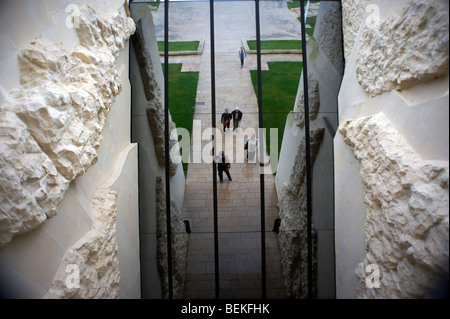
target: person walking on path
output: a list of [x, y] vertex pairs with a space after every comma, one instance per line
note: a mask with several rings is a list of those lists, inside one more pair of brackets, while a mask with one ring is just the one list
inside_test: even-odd
[[238, 106], [236, 106], [235, 110], [233, 110], [231, 114], [233, 121], [233, 131], [239, 127], [239, 124], [242, 118], [243, 114], [240, 110]]
[[238, 54], [239, 57], [241, 62], [241, 69], [244, 65], [244, 60], [246, 57], [246, 52], [243, 46], [241, 46], [239, 51]]
[[226, 128], [230, 129], [230, 124], [232, 117], [230, 113], [228, 112], [228, 108], [225, 108], [224, 113], [222, 113], [221, 118], [221, 122], [223, 126], [223, 131], [225, 135], [226, 133]]
[[223, 181], [223, 172], [225, 172], [230, 182], [232, 179], [229, 170], [231, 165], [230, 162], [229, 158], [225, 155], [224, 151], [221, 151], [219, 155], [217, 157], [215, 161], [215, 162], [217, 165], [218, 173], [220, 181], [221, 184]]

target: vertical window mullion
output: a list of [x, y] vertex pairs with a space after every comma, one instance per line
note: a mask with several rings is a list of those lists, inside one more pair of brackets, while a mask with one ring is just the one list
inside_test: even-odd
[[[265, 190], [264, 165], [261, 161], [264, 157], [265, 153], [265, 147], [260, 147], [260, 189], [261, 229], [261, 267], [262, 289], [262, 298], [266, 300], [266, 253], [265, 230]], [[258, 103], [259, 129], [259, 141], [264, 140], [260, 137], [263, 135], [263, 125], [262, 94], [261, 64], [260, 34], [260, 19], [259, 0], [255, 0], [256, 31], [257, 45], [257, 67], [258, 95], [257, 99]], [[260, 145], [264, 145], [264, 143], [260, 143]]]
[[[210, 51], [211, 57], [210, 61], [211, 65], [211, 119], [213, 131], [213, 150], [212, 155], [215, 156], [216, 144], [215, 132], [216, 126], [215, 122], [216, 112], [215, 71], [215, 62], [214, 19], [214, 0], [210, 0]], [[215, 271], [215, 299], [220, 299], [219, 263], [219, 255], [218, 232], [218, 218], [217, 195], [217, 183], [216, 166], [215, 161], [212, 162], [213, 180], [213, 207], [214, 221], [213, 219], [214, 227], [214, 249]]]
[[302, 52], [303, 74], [304, 93], [305, 131], [305, 149], [306, 165], [307, 199], [307, 254], [308, 268], [307, 266], [308, 274], [308, 297], [309, 299], [313, 298], [312, 267], [312, 182], [311, 169], [310, 146], [310, 129], [308, 85], [307, 56], [305, 26], [305, 15], [304, 0], [300, 0], [301, 20]]
[[168, 275], [168, 298], [173, 300], [172, 262], [172, 254], [171, 213], [170, 200], [171, 202], [170, 189], [169, 154], [169, 64], [168, 53], [169, 45], [168, 41], [169, 25], [169, 1], [165, 0], [164, 13], [165, 17], [164, 48], [164, 108], [165, 142], [165, 177], [166, 199], [166, 215], [167, 247]]

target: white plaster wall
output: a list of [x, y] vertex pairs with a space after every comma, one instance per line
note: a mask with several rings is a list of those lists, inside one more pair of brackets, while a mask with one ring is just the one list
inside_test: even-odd
[[[441, 146], [449, 144], [448, 104], [448, 95], [449, 79], [448, 75], [430, 82], [409, 89], [401, 92], [396, 91], [390, 92], [371, 98], [364, 96], [364, 91], [360, 92], [360, 87], [356, 80], [356, 76], [345, 75], [339, 98], [339, 117], [340, 123], [346, 120], [383, 112], [387, 116], [394, 126], [407, 140], [421, 156], [425, 160], [449, 160], [449, 149]], [[350, 65], [349, 74], [353, 73]], [[350, 91], [355, 91], [354, 96]]]
[[[358, 51], [360, 35], [360, 30], [350, 57], [346, 62], [346, 66], [341, 88], [339, 94], [339, 123], [349, 119], [375, 114], [381, 111], [386, 114], [394, 125], [424, 159], [449, 159], [448, 148], [443, 148], [442, 145], [448, 144], [448, 133], [449, 129], [448, 120], [448, 108], [445, 107], [448, 94], [449, 82], [448, 74], [440, 78], [400, 92], [396, 91], [385, 93], [372, 98], [367, 94], [359, 84], [356, 77], [356, 58]], [[380, 9], [380, 18], [385, 19], [397, 9], [401, 8], [407, 1], [392, 2], [388, 1], [378, 1], [377, 5]], [[365, 22], [364, 18], [360, 29], [362, 30]], [[440, 122], [438, 126], [434, 120]]]
[[2, 76], [0, 80], [0, 84], [6, 92], [19, 86], [19, 72], [17, 60], [17, 50], [25, 47], [33, 40], [40, 37], [53, 43], [57, 43], [70, 53], [74, 47], [79, 44], [79, 40], [75, 30], [66, 27], [66, 21], [69, 15], [72, 11], [70, 5], [73, 5], [81, 7], [87, 4], [96, 10], [97, 12], [106, 14], [123, 6], [124, 0], [98, 1], [74, 0], [17, 0], [15, 1], [0, 1], [0, 23], [1, 29], [0, 64], [2, 72]]
[[140, 249], [139, 238], [138, 193], [138, 172], [137, 168], [138, 160], [138, 150], [136, 144], [130, 144], [121, 151], [112, 176], [105, 182], [104, 187], [110, 188], [119, 194], [117, 204], [117, 231], [118, 253], [120, 275], [119, 290], [119, 298], [139, 299], [141, 295], [140, 286]]
[[359, 174], [360, 169], [360, 165], [354, 156], [352, 151], [347, 148], [339, 148], [340, 145], [344, 144], [342, 135], [337, 134], [334, 140], [335, 158], [335, 232], [336, 298], [356, 298], [357, 277], [355, 276], [354, 269], [359, 262], [364, 259], [366, 253], [365, 248], [364, 226], [365, 218], [364, 190], [361, 177]]
[[[128, 77], [128, 44], [116, 60], [116, 69], [122, 83], [122, 91], [117, 97], [110, 110], [102, 136], [103, 140], [98, 151], [98, 162], [83, 175], [75, 179], [71, 184], [57, 210], [57, 215], [35, 230], [13, 238], [12, 242], [0, 250], [0, 280], [9, 282], [10, 286], [4, 286], [2, 293], [16, 297], [41, 298], [47, 291], [58, 267], [67, 249], [92, 228], [91, 201], [96, 190], [103, 185], [111, 176], [115, 176], [113, 186], [118, 194], [118, 237], [120, 270], [123, 278], [129, 282], [121, 283], [120, 297], [140, 297], [139, 276], [138, 234], [137, 173], [136, 145], [130, 144], [130, 87]], [[124, 15], [123, 0], [103, 1], [60, 1], [21, 0], [17, 1], [1, 1], [0, 6], [0, 26], [2, 43], [0, 49], [0, 103], [8, 98], [7, 91], [20, 86], [17, 52], [38, 37], [56, 44], [70, 52], [80, 43], [74, 29], [67, 28], [65, 23], [69, 13], [64, 10], [71, 4], [81, 6], [88, 4], [103, 16], [120, 9]], [[125, 156], [124, 166], [118, 166], [118, 161]]]
[[[343, 122], [382, 112], [400, 134], [419, 156], [423, 160], [449, 161], [449, 119], [448, 95], [449, 81], [448, 74], [431, 81], [425, 81], [405, 90], [395, 90], [372, 97], [360, 86], [357, 77], [357, 58], [361, 44], [362, 33], [366, 22], [364, 17], [352, 16], [348, 21], [344, 21], [344, 42], [351, 38], [351, 34], [346, 32], [345, 24], [351, 23], [360, 19], [361, 23], [350, 55], [346, 57], [346, 66], [341, 88], [339, 94], [339, 125]], [[336, 266], [337, 298], [356, 298], [359, 279], [355, 275], [356, 268], [365, 258], [366, 252], [364, 231], [365, 227], [366, 206], [364, 202], [365, 190], [360, 174], [360, 165], [349, 146], [345, 143], [341, 134], [337, 133], [334, 140], [335, 174]], [[380, 0], [369, 2], [379, 8], [381, 23], [412, 1], [407, 0], [393, 1]], [[354, 7], [354, 1], [343, 1], [344, 10]], [[439, 1], [443, 4], [448, 8], [448, 1]], [[426, 52], [426, 43], [424, 47]]]

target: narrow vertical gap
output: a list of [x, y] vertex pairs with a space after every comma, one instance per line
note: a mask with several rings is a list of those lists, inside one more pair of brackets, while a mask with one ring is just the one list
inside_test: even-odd
[[165, 141], [165, 177], [166, 199], [166, 208], [167, 250], [168, 272], [168, 298], [173, 300], [172, 264], [172, 256], [171, 223], [171, 209], [170, 204], [171, 200], [170, 191], [169, 152], [169, 54], [168, 56], [169, 44], [168, 38], [169, 32], [169, 1], [165, 0], [164, 13], [165, 17], [164, 48], [164, 97]]
[[[261, 145], [265, 145], [265, 143], [258, 143], [260, 144], [260, 191], [261, 225], [261, 268], [262, 290], [262, 299], [266, 299], [266, 253], [265, 230], [265, 190], [264, 186], [265, 182], [264, 175], [264, 165], [261, 161], [264, 157], [265, 153], [265, 147], [261, 147]], [[262, 101], [262, 91], [261, 68], [261, 59], [260, 36], [260, 21], [259, 0], [255, 0], [256, 31], [257, 49], [257, 63], [258, 99], [257, 97], [258, 103], [259, 129], [259, 140], [262, 141], [263, 132]]]
[[301, 20], [302, 59], [303, 65], [303, 74], [304, 96], [305, 127], [305, 148], [306, 166], [307, 206], [307, 259], [308, 265], [307, 269], [308, 287], [308, 299], [313, 299], [312, 258], [312, 184], [311, 169], [310, 146], [309, 99], [308, 94], [308, 82], [306, 38], [305, 27], [305, 15], [304, 0], [300, 0]]
[[[215, 156], [216, 144], [215, 132], [216, 126], [215, 122], [216, 111], [215, 80], [215, 52], [214, 29], [214, 0], [210, 0], [210, 36], [211, 68], [211, 119], [213, 131], [213, 146], [212, 153], [213, 157]], [[218, 232], [218, 219], [217, 196], [217, 174], [215, 161], [212, 162], [213, 182], [213, 193], [214, 235], [214, 249], [215, 271], [215, 298], [218, 299], [220, 298], [219, 272], [219, 255]]]
[[[333, 247], [336, 247], [335, 242], [336, 238], [335, 231], [335, 217], [336, 205], [335, 172], [335, 167], [334, 165], [335, 161], [335, 157], [334, 142], [331, 145], [332, 150], [331, 155], [332, 153], [333, 173], [332, 177], [333, 187], [333, 227]], [[343, 27], [344, 25], [342, 7], [342, 1], [338, 0], [339, 2], [339, 8], [340, 12], [339, 13], [341, 17], [341, 26], [340, 30], [341, 36], [341, 47], [343, 58], [343, 70], [345, 70], [346, 62], [345, 57], [344, 59], [345, 54], [344, 47], [344, 34]], [[334, 283], [334, 297], [336, 298], [337, 294], [336, 279], [336, 249], [333, 249], [333, 255], [334, 265], [333, 269]], [[339, 119], [336, 113], [336, 122], [339, 127]], [[343, 79], [343, 75], [341, 78], [341, 83], [339, 84], [339, 88], [341, 86]], [[336, 112], [338, 111], [338, 106], [336, 106]]]

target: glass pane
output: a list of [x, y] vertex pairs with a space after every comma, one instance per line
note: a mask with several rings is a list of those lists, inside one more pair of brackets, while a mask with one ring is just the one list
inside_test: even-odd
[[[183, 298], [216, 298], [216, 275], [219, 279], [219, 297], [236, 299], [247, 298], [261, 298], [263, 294], [263, 280], [262, 253], [265, 253], [265, 281], [267, 298], [305, 298], [307, 271], [305, 264], [306, 256], [305, 137], [304, 114], [301, 42], [300, 11], [296, 2], [263, 0], [259, 2], [261, 47], [262, 118], [264, 130], [259, 129], [255, 1], [214, 1], [214, 79], [211, 75], [210, 1], [170, 1], [169, 9], [169, 111], [178, 131], [185, 176], [184, 200], [177, 221], [183, 220], [190, 230], [185, 265], [175, 264], [173, 281], [184, 285], [175, 284], [174, 289], [183, 289], [174, 295]], [[332, 184], [332, 135], [336, 125], [336, 106], [329, 102], [330, 96], [310, 119], [312, 124], [311, 134], [324, 123], [329, 123], [329, 132], [320, 143], [320, 155], [313, 172], [313, 192], [314, 250], [315, 292], [317, 280], [326, 290], [334, 291], [334, 259], [332, 233], [333, 199]], [[217, 174], [218, 270], [216, 274], [215, 254], [213, 173], [211, 148], [214, 144], [215, 156], [223, 151], [231, 164], [230, 176], [217, 165], [221, 174]], [[164, 1], [158, 4], [154, 1], [152, 15], [160, 53], [160, 62], [164, 64]], [[314, 42], [314, 29], [321, 2], [313, 1], [308, 4], [307, 36], [305, 40]], [[261, 227], [261, 177], [264, 177], [264, 233]], [[212, 93], [215, 97], [215, 122], [216, 130], [212, 130]], [[155, 277], [155, 267], [143, 271], [143, 277]], [[223, 113], [229, 113], [228, 124], [222, 125]], [[311, 70], [317, 73], [320, 67], [311, 62]], [[308, 80], [313, 88], [317, 81], [308, 76]], [[179, 254], [173, 253], [175, 260], [183, 261]], [[246, 52], [241, 60], [241, 46]], [[327, 74], [322, 70], [321, 82]], [[173, 236], [184, 237], [181, 231]], [[132, 1], [132, 6], [142, 5]], [[326, 293], [318, 296], [331, 296]]]

